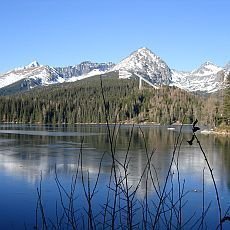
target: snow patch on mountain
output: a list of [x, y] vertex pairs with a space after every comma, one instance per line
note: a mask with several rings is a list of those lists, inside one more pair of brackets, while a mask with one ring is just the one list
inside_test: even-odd
[[67, 82], [74, 82], [78, 80], [81, 80], [91, 77], [103, 74], [104, 74], [108, 71], [102, 71], [98, 69], [95, 69], [86, 74], [84, 74], [80, 76], [75, 76], [68, 79]]
[[[98, 74], [97, 71], [102, 72], [108, 71], [110, 69], [114, 66], [114, 64], [110, 62], [106, 63], [93, 63], [89, 61], [86, 61], [74, 66], [62, 67], [57, 67], [55, 68], [62, 77], [68, 81], [74, 81], [74, 79], [79, 80], [78, 77], [87, 75], [89, 74], [89, 76], [93, 76], [92, 74], [94, 71], [96, 75]], [[92, 72], [91, 74], [88, 73]]]
[[42, 68], [36, 69], [34, 70], [29, 77], [30, 78], [35, 80], [41, 84], [39, 85], [46, 85], [58, 83], [63, 83], [65, 81], [53, 67], [45, 66], [40, 67]]
[[210, 93], [218, 91], [223, 86], [223, 82], [222, 75], [220, 71], [216, 74], [210, 74], [210, 71], [208, 75], [200, 74], [202, 75], [194, 75], [193, 73], [185, 72], [181, 72], [174, 70], [172, 72], [172, 81], [171, 86], [175, 86], [179, 88], [183, 89], [187, 91], [191, 91], [193, 92], [198, 91], [206, 93]]
[[23, 77], [25, 76], [20, 75], [16, 75], [13, 73], [10, 73], [6, 74], [2, 76], [0, 76], [0, 88], [3, 88], [4, 87], [12, 84], [25, 78]]

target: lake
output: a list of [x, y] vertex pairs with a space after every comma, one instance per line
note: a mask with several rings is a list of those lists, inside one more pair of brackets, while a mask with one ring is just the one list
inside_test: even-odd
[[[73, 219], [78, 229], [83, 229], [89, 226], [98, 229], [106, 228], [110, 229], [114, 221], [116, 227], [122, 229], [122, 225], [131, 226], [135, 229], [150, 229], [154, 223], [156, 229], [174, 229], [180, 227], [186, 229], [215, 229], [218, 225], [218, 208], [215, 191], [210, 173], [203, 155], [196, 140], [190, 146], [187, 141], [192, 138], [191, 126], [184, 126], [181, 133], [178, 125], [173, 131], [161, 126], [145, 125], [141, 126], [123, 125], [114, 127], [109, 125], [110, 135], [109, 137], [107, 125], [63, 125], [59, 126], [43, 125], [0, 124], [0, 179], [1, 183], [0, 196], [0, 229], [40, 229], [48, 227], [50, 229], [71, 229], [70, 223]], [[211, 135], [203, 135], [198, 133], [197, 135], [212, 168], [221, 204], [222, 216], [229, 215], [230, 199], [230, 141], [228, 137]], [[224, 221], [223, 229], [230, 229], [230, 221]], [[180, 133], [178, 146], [174, 151], [177, 138]], [[153, 221], [158, 217], [157, 224]], [[172, 162], [173, 151], [175, 155]], [[161, 199], [162, 204], [158, 205]], [[96, 180], [97, 184], [94, 190]]]

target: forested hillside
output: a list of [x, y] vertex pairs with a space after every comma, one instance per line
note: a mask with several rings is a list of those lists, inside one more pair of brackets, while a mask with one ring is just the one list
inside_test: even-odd
[[[138, 80], [119, 79], [115, 76], [109, 77], [104, 75], [101, 82], [100, 77], [95, 77], [75, 82], [46, 87], [20, 94], [0, 97], [0, 122], [13, 122], [53, 124], [60, 123], [105, 123], [105, 108], [108, 113], [109, 122], [114, 122], [117, 115], [118, 122], [154, 122], [164, 124], [170, 124], [176, 122], [181, 122], [185, 115], [185, 123], [191, 123], [196, 117], [202, 124], [217, 125], [221, 113], [222, 103], [220, 97], [206, 97], [192, 94], [175, 87], [163, 87], [159, 89], [154, 89], [146, 86], [141, 90], [138, 89]], [[101, 84], [102, 82], [105, 99], [105, 104], [103, 100]]]

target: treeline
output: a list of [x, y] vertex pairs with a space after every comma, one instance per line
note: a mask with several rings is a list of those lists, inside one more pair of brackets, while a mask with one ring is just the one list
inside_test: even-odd
[[[102, 77], [102, 82], [99, 77], [96, 77], [71, 83], [51, 86], [38, 89], [21, 94], [9, 96], [4, 96], [0, 97], [0, 122], [39, 123], [47, 124], [68, 123], [106, 123], [105, 114], [108, 114], [108, 118], [109, 122], [114, 122], [116, 116], [118, 122], [154, 122], [164, 124], [169, 124], [182, 121], [185, 116], [185, 123], [191, 123], [196, 117], [202, 123], [208, 125], [215, 125], [219, 122], [221, 103], [215, 98], [206, 98], [202, 96], [192, 94], [175, 87], [163, 87], [159, 89], [154, 89], [146, 86], [141, 90], [138, 89], [138, 80], [118, 79], [115, 77]], [[104, 94], [105, 102], [103, 99], [102, 88]]]

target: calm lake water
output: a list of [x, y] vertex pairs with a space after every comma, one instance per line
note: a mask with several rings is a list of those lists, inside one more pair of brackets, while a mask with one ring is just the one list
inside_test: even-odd
[[[92, 202], [92, 207], [95, 224], [100, 230], [102, 227], [101, 222], [103, 218], [102, 212], [108, 193], [108, 188], [112, 162], [108, 133], [106, 125], [44, 126], [30, 125], [0, 124], [0, 179], [1, 183], [0, 196], [0, 229], [33, 229], [36, 225], [36, 211], [39, 187], [41, 181], [42, 201], [47, 223], [52, 230], [52, 224], [57, 223], [57, 215], [60, 221], [63, 211], [60, 200], [60, 195], [55, 178], [55, 170], [61, 184], [66, 191], [70, 192], [72, 179], [78, 169], [79, 175], [76, 181], [76, 187], [74, 205], [76, 209], [76, 217], [79, 228], [84, 228], [83, 223], [87, 215], [87, 203], [82, 184], [82, 175], [88, 193], [88, 174], [91, 191], [92, 191], [100, 167], [100, 175]], [[179, 134], [179, 126], [174, 130], [168, 130], [167, 127], [151, 126], [132, 127], [131, 125], [123, 125], [114, 131], [116, 142], [115, 153], [118, 172], [118, 177], [122, 178], [124, 172], [119, 171], [125, 160], [126, 153], [129, 147], [127, 159], [129, 163], [127, 171], [128, 175], [127, 184], [123, 181], [120, 185], [133, 186], [130, 191], [140, 182], [135, 197], [135, 222], [140, 224], [135, 227], [143, 230], [143, 211], [142, 207], [145, 201], [149, 201], [147, 222], [150, 223], [159, 200], [155, 191], [163, 191], [165, 181], [171, 160], [176, 138]], [[192, 137], [191, 127], [185, 126], [182, 131], [180, 142], [181, 142], [178, 161], [177, 162], [178, 150], [170, 172], [165, 194], [168, 194], [165, 199], [168, 205], [173, 204], [178, 205], [177, 201], [179, 186], [183, 193], [181, 219], [185, 229], [202, 229], [200, 218], [203, 208], [208, 210], [204, 218], [203, 227], [209, 229], [215, 229], [218, 224], [218, 211], [214, 187], [209, 171], [199, 146], [196, 142], [191, 146], [186, 142]], [[226, 212], [230, 215], [228, 209], [230, 205], [230, 138], [197, 134], [202, 146], [212, 167], [219, 193], [223, 217]], [[169, 208], [166, 204], [162, 209], [166, 215], [161, 215], [161, 224], [157, 228], [166, 230], [168, 217], [172, 216], [172, 221], [177, 218], [178, 208], [167, 212]], [[147, 154], [149, 158], [152, 151], [151, 165], [151, 173], [146, 173]], [[224, 229], [230, 229], [230, 222], [224, 222]], [[120, 220], [115, 221], [118, 227], [125, 215], [122, 214]], [[82, 153], [82, 165], [78, 164], [80, 153]], [[38, 224], [41, 224], [41, 215], [38, 214]], [[67, 198], [63, 193], [62, 197], [65, 203]], [[179, 168], [179, 178], [177, 171], [177, 163]], [[173, 230], [177, 226], [171, 226]], [[114, 187], [113, 181], [110, 186]]]

